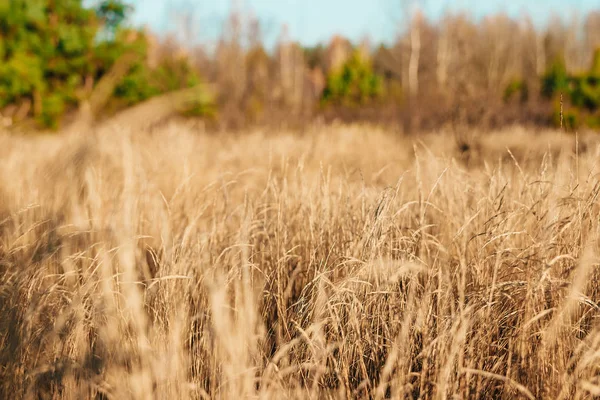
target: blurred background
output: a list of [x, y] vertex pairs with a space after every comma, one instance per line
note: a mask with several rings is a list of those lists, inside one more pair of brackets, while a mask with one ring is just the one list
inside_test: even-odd
[[131, 119], [150, 114], [153, 123], [176, 116], [197, 119], [213, 129], [236, 129], [250, 126], [301, 127], [316, 121], [363, 121], [397, 125], [407, 132], [439, 128], [448, 125], [474, 125], [489, 128], [515, 124], [562, 127], [570, 130], [600, 127], [600, 7], [592, 0], [445, 1], [441, 0], [244, 0], [233, 1], [179, 0], [1, 0], [0, 7], [0, 111], [3, 129], [55, 130], [83, 120], [90, 124], [121, 116]]

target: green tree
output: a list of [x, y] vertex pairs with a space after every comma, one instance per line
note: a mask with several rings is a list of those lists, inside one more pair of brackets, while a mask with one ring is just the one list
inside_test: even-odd
[[332, 71], [328, 75], [325, 88], [322, 97], [323, 104], [331, 104], [349, 106], [363, 105], [377, 98], [382, 95], [383, 86], [381, 77], [373, 72], [372, 66], [370, 62], [362, 57], [359, 52], [354, 52], [350, 58], [340, 69]]
[[561, 122], [561, 109], [562, 111], [562, 124], [568, 128], [577, 128], [583, 126], [595, 128], [600, 127], [600, 48], [594, 52], [592, 64], [587, 72], [576, 74], [568, 74], [563, 61], [559, 59], [552, 63], [542, 78], [542, 95], [553, 100], [554, 105], [553, 116], [553, 122], [558, 126]]
[[0, 0], [0, 107], [13, 103], [20, 103], [27, 100], [32, 102], [34, 115], [45, 125], [54, 126], [56, 122], [56, 116], [62, 114], [63, 110], [77, 102], [77, 88], [81, 86], [85, 77], [93, 72], [93, 65], [90, 61], [94, 56], [95, 39], [98, 26], [98, 21], [94, 10], [83, 7], [80, 0], [53, 1], [49, 0]]
[[[134, 40], [128, 42], [123, 36], [127, 36], [131, 31], [123, 30], [117, 34], [117, 48], [105, 53], [110, 54], [126, 51], [137, 54], [137, 59], [126, 76], [116, 85], [113, 95], [113, 100], [110, 105], [110, 111], [131, 106], [157, 95], [198, 85], [202, 82], [200, 75], [190, 62], [188, 58], [182, 55], [172, 55], [161, 57], [156, 66], [151, 68], [146, 61], [148, 50], [148, 39], [145, 34], [138, 32]], [[109, 42], [106, 47], [116, 46]]]
[[102, 0], [96, 7], [96, 14], [103, 22], [105, 29], [113, 33], [122, 25], [132, 10], [131, 6], [126, 4], [119, 0]]
[[[43, 126], [57, 128], [64, 113], [77, 108], [82, 99], [89, 99], [91, 92], [96, 92], [94, 110], [112, 111], [138, 103], [159, 94], [196, 85], [200, 82], [200, 77], [186, 58], [163, 58], [157, 67], [151, 68], [147, 65], [148, 40], [143, 32], [125, 27], [124, 23], [132, 8], [120, 0], [100, 0], [92, 7], [85, 7], [82, 0], [0, 0], [0, 109], [10, 104], [33, 105], [28, 111]], [[117, 60], [121, 60], [119, 73], [109, 74], [117, 64]], [[98, 93], [94, 84], [102, 81], [106, 83]], [[113, 77], [107, 80], [102, 77]]]
[[542, 86], [541, 84], [542, 95], [548, 98], [552, 98], [555, 94], [567, 91], [569, 84], [569, 79], [563, 57], [557, 57], [550, 65], [546, 72], [542, 77]]

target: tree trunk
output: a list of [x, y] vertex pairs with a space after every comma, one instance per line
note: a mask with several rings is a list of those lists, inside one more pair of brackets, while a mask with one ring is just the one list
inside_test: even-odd
[[418, 93], [418, 85], [419, 87], [418, 76], [419, 62], [421, 46], [420, 23], [420, 16], [417, 14], [411, 25], [410, 40], [411, 45], [410, 48], [410, 54], [408, 75], [409, 81], [409, 90], [411, 97], [415, 97]]
[[448, 72], [449, 50], [449, 46], [448, 33], [446, 27], [443, 27], [439, 37], [438, 43], [437, 54], [437, 63], [436, 74], [438, 87], [440, 91], [445, 93], [446, 89], [447, 78]]

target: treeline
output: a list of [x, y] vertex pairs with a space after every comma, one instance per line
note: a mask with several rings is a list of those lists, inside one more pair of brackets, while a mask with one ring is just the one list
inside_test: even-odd
[[34, 120], [38, 125], [56, 127], [89, 102], [94, 115], [103, 117], [161, 94], [209, 82], [215, 94], [210, 102], [203, 94], [195, 106], [180, 111], [205, 117], [215, 126], [233, 128], [251, 125], [301, 125], [315, 119], [366, 120], [402, 124], [406, 130], [434, 128], [446, 124], [484, 125], [489, 127], [517, 123], [542, 125], [561, 124], [570, 129], [600, 126], [600, 38], [600, 12], [567, 21], [556, 18], [541, 30], [526, 16], [516, 19], [503, 15], [490, 16], [477, 22], [461, 14], [450, 14], [434, 22], [415, 12], [392, 45], [379, 45], [367, 42], [353, 43], [336, 36], [328, 43], [308, 49], [289, 39], [284, 29], [275, 48], [267, 50], [263, 44], [260, 23], [245, 14], [233, 11], [224, 27], [221, 38], [214, 49], [185, 46], [185, 40], [159, 39], [146, 30], [127, 28], [124, 22], [131, 9], [119, 0], [103, 0], [91, 7], [84, 7], [81, 0], [49, 1], [11, 0], [0, 5], [0, 111], [6, 124]]
[[378, 45], [365, 41], [353, 44], [341, 37], [334, 37], [329, 43], [308, 49], [286, 39], [285, 31], [271, 55], [262, 46], [258, 23], [237, 13], [231, 16], [213, 56], [209, 56], [200, 48], [194, 54], [202, 71], [223, 90], [219, 103], [232, 124], [273, 121], [292, 123], [310, 116], [331, 119], [369, 119], [403, 124], [406, 129], [433, 128], [447, 123], [472, 125], [497, 126], [516, 123], [543, 125], [559, 125], [559, 99], [562, 92], [565, 124], [572, 128], [597, 125], [600, 102], [600, 70], [594, 57], [600, 44], [600, 12], [568, 21], [554, 17], [544, 29], [537, 28], [528, 16], [516, 19], [501, 14], [488, 17], [476, 22], [462, 14], [450, 14], [435, 22], [427, 20], [422, 14], [416, 13], [392, 45]]

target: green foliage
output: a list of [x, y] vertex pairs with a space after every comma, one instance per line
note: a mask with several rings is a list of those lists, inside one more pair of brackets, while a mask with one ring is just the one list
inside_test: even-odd
[[[115, 40], [101, 44], [101, 49], [98, 53], [98, 63], [100, 69], [104, 65], [111, 65], [124, 53], [133, 53], [138, 57], [127, 73], [118, 83], [115, 87], [112, 98], [107, 106], [106, 112], [110, 113], [136, 104], [158, 95], [177, 90], [196, 86], [202, 82], [200, 75], [190, 62], [188, 58], [184, 56], [161, 57], [158, 61], [158, 65], [152, 67], [148, 65], [147, 61], [149, 49], [148, 39], [143, 32], [122, 29], [116, 32]], [[187, 115], [193, 115], [202, 116], [210, 114], [212, 110], [206, 99], [199, 99], [198, 104], [183, 111]]]
[[52, 93], [43, 98], [42, 103], [42, 111], [39, 120], [46, 126], [50, 128], [56, 129], [58, 126], [59, 120], [65, 110], [65, 98], [59, 93]]
[[194, 105], [186, 110], [182, 113], [184, 116], [195, 117], [204, 117], [208, 119], [217, 119], [217, 109], [214, 102], [206, 95], [199, 97]]
[[522, 80], [517, 79], [510, 82], [506, 88], [503, 97], [504, 101], [507, 102], [516, 96], [518, 96], [519, 101], [522, 103], [526, 103], [529, 97], [529, 92], [528, 88], [527, 83]]
[[383, 85], [382, 78], [378, 75], [374, 73], [371, 63], [363, 59], [358, 52], [355, 52], [345, 64], [338, 70], [331, 71], [328, 75], [325, 88], [323, 92], [322, 99], [322, 104], [332, 104], [346, 106], [352, 106], [363, 105], [383, 95]]
[[119, 0], [103, 0], [96, 6], [96, 13], [104, 22], [105, 28], [110, 32], [115, 32], [127, 18], [128, 14], [132, 11], [132, 7]]
[[[145, 61], [148, 50], [148, 43], [145, 36], [140, 34], [137, 40], [130, 45], [130, 50], [136, 51], [140, 57], [127, 74], [115, 88], [114, 95], [116, 104], [120, 107], [131, 106], [157, 95], [180, 89], [192, 87], [201, 83], [201, 78], [198, 72], [191, 64], [187, 58], [182, 56], [173, 58], [165, 57], [161, 59], [156, 67], [150, 68]], [[198, 108], [197, 114], [202, 115], [202, 110]]]
[[542, 83], [541, 87], [543, 97], [552, 98], [555, 94], [566, 91], [569, 85], [569, 79], [564, 61], [561, 56], [553, 61], [546, 72], [542, 77]]
[[600, 48], [599, 48], [595, 50], [593, 57], [592, 65], [590, 71], [590, 73], [599, 78], [600, 74]]
[[557, 61], [551, 64], [547, 72], [542, 78], [542, 96], [554, 99], [553, 123], [559, 127], [561, 106], [560, 97], [562, 93], [563, 126], [569, 129], [575, 129], [584, 126], [592, 128], [600, 128], [600, 48], [594, 52], [592, 65], [588, 71], [575, 75], [568, 75], [563, 61]]
[[[105, 63], [110, 64], [115, 61], [124, 52], [134, 51], [138, 56], [138, 60], [132, 66], [127, 74], [116, 86], [113, 94], [115, 98], [113, 104], [117, 103], [121, 107], [130, 106], [145, 100], [160, 93], [160, 91], [152, 86], [149, 71], [144, 60], [148, 51], [147, 41], [144, 35], [134, 32], [123, 30], [118, 33], [115, 41], [105, 45], [106, 49], [103, 56], [107, 58]], [[127, 40], [126, 36], [131, 33], [136, 34], [135, 40]]]
[[579, 76], [573, 76], [571, 79], [571, 84], [569, 88], [569, 95], [571, 104], [579, 108], [584, 108], [590, 111], [595, 111], [600, 104], [600, 88], [599, 84], [600, 78], [591, 74], [586, 73]]
[[75, 0], [54, 1], [48, 0], [11, 0], [7, 2], [3, 0], [0, 9], [0, 85], [0, 107], [28, 99], [33, 102], [35, 115], [44, 126], [56, 126], [67, 104], [72, 104], [77, 97], [76, 90], [82, 84], [83, 78], [94, 70], [90, 62], [94, 54], [94, 43], [98, 25], [95, 12], [82, 6], [81, 1]]
[[132, 105], [159, 94], [178, 89], [193, 86], [200, 82], [200, 77], [186, 59], [162, 60], [157, 68], [149, 68], [146, 62], [148, 50], [148, 40], [142, 32], [123, 28], [123, 24], [132, 9], [121, 0], [99, 0], [94, 8], [83, 6], [84, 0], [0, 0], [0, 109], [12, 104], [33, 103], [32, 114], [43, 127], [57, 128], [64, 113], [75, 109], [81, 100], [90, 95], [89, 83], [97, 83], [123, 55], [133, 53], [137, 55], [137, 59], [123, 80], [118, 83], [107, 107], [114, 110]]
[[42, 60], [38, 57], [32, 55], [25, 51], [15, 51], [10, 58], [6, 59], [0, 66], [0, 108], [16, 101], [27, 95], [32, 95], [35, 90], [39, 90], [44, 88], [44, 77], [42, 69]]

